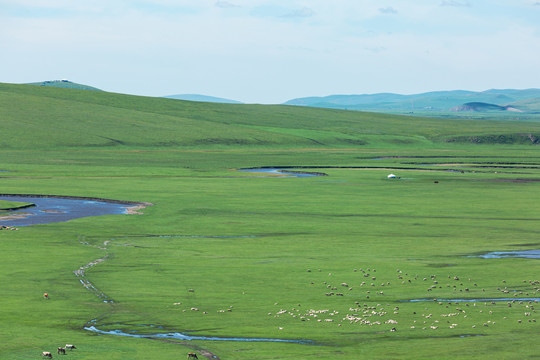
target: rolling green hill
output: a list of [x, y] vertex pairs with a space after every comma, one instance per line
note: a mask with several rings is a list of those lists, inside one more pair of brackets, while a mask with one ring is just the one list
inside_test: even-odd
[[515, 102], [511, 104], [514, 107], [519, 109], [523, 111], [538, 113], [540, 112], [540, 98], [530, 98], [532, 99], [528, 99]]
[[2, 111], [3, 136], [0, 140], [0, 146], [5, 148], [98, 147], [106, 146], [149, 147], [197, 147], [220, 148], [233, 146], [250, 147], [326, 147], [330, 146], [347, 147], [352, 145], [373, 146], [388, 146], [410, 144], [416, 146], [432, 142], [465, 141], [472, 137], [485, 137], [493, 139], [503, 136], [515, 142], [529, 143], [530, 134], [537, 139], [540, 133], [540, 124], [534, 123], [479, 120], [467, 120], [437, 119], [304, 107], [277, 105], [255, 105], [206, 103], [59, 88], [8, 84], [0, 84], [0, 107]]

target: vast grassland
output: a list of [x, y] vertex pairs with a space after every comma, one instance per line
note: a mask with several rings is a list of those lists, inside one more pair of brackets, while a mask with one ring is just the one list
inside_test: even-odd
[[[495, 251], [540, 249], [540, 149], [522, 139], [540, 135], [540, 123], [497, 120], [444, 120], [282, 106], [228, 105], [145, 98], [99, 92], [0, 84], [0, 103], [2, 128], [0, 170], [1, 193], [63, 195], [149, 202], [142, 215], [118, 215], [82, 218], [68, 222], [24, 227], [0, 234], [2, 300], [0, 308], [0, 359], [32, 359], [69, 342], [78, 346], [65, 357], [76, 359], [179, 359], [194, 351], [202, 358], [239, 359], [469, 359], [473, 358], [518, 359], [535, 358], [540, 350], [540, 329], [534, 300], [518, 300], [539, 297], [539, 259], [469, 257]], [[133, 335], [168, 333], [227, 338], [306, 340], [298, 343], [147, 338], [100, 334], [84, 329], [91, 326], [105, 332], [116, 330]], [[235, 171], [258, 166], [302, 166], [304, 171], [325, 172], [329, 177], [296, 178]], [[107, 303], [86, 289], [73, 272], [84, 267], [86, 279], [107, 296]], [[440, 301], [406, 302], [416, 299], [436, 299]], [[387, 174], [394, 173], [401, 179], [389, 180]], [[2, 202], [0, 208], [14, 207]]]

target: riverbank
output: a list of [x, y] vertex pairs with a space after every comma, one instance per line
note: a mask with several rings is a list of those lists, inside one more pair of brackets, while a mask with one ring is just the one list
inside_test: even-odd
[[[52, 198], [69, 199], [78, 200], [97, 201], [109, 203], [114, 203], [128, 205], [141, 206], [145, 207], [154, 205], [152, 203], [144, 202], [131, 201], [110, 199], [94, 197], [82, 197], [74, 196], [54, 195], [32, 194], [0, 194], [0, 197], [9, 197], [32, 198]], [[35, 204], [30, 204], [31, 207]], [[2, 209], [5, 210], [10, 210], [8, 209]]]

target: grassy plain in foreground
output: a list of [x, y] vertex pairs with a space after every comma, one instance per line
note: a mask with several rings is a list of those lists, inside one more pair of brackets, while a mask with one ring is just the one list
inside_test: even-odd
[[[191, 351], [227, 359], [343, 358], [402, 359], [534, 358], [540, 348], [535, 303], [504, 301], [457, 302], [453, 301], [402, 302], [413, 299], [538, 297], [538, 259], [486, 259], [468, 256], [493, 251], [538, 249], [540, 165], [537, 146], [439, 142], [453, 135], [536, 132], [538, 124], [495, 121], [455, 127], [459, 122], [312, 109], [196, 104], [101, 93], [82, 93], [59, 89], [6, 87], [6, 93], [19, 98], [18, 109], [9, 116], [44, 129], [48, 121], [38, 121], [24, 110], [24, 102], [53, 97], [61, 100], [49, 106], [43, 99], [42, 118], [57, 122], [59, 130], [50, 138], [35, 139], [27, 131], [7, 140], [0, 163], [2, 192], [80, 196], [151, 202], [142, 215], [119, 215], [84, 218], [62, 223], [26, 227], [2, 233], [0, 275], [3, 286], [0, 331], [0, 358], [28, 359], [70, 342], [79, 345], [68, 357], [76, 359], [131, 359], [148, 358], [175, 359]], [[209, 341], [166, 341], [97, 334], [82, 329], [91, 324], [103, 330], [135, 331], [139, 334], [175, 331], [204, 336], [313, 340], [314, 345], [282, 343]], [[327, 173], [329, 177], [293, 178], [234, 171], [240, 167], [273, 166], [303, 166]], [[154, 119], [156, 129], [162, 120], [169, 117], [171, 144], [157, 144], [158, 135], [133, 136], [131, 113], [140, 117], [141, 134], [148, 130], [145, 118]], [[72, 272], [97, 259], [106, 259], [87, 270], [87, 279], [115, 302], [106, 304], [81, 285]], [[210, 133], [213, 122], [235, 133], [233, 142]], [[83, 123], [92, 118], [97, 124], [77, 126], [68, 122], [77, 111]], [[199, 132], [183, 133], [186, 113]], [[97, 140], [114, 130], [116, 142]], [[84, 143], [68, 145], [69, 133]], [[394, 181], [385, 178], [391, 171], [402, 178]], [[37, 151], [28, 148], [32, 142], [44, 147]], [[257, 145], [253, 139], [267, 139]], [[207, 139], [195, 145], [194, 139]]]

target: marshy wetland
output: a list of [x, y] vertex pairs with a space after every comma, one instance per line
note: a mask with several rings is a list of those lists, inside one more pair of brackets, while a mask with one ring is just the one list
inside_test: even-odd
[[[538, 146], [520, 144], [480, 144], [445, 142], [444, 138], [479, 133], [540, 133], [540, 126], [533, 122], [442, 120], [328, 110], [242, 105], [217, 105], [99, 93], [1, 85], [1, 98], [26, 106], [6, 107], [6, 132], [19, 135], [6, 138], [0, 163], [3, 194], [50, 194], [120, 201], [119, 214], [135, 202], [154, 204], [139, 210], [141, 214], [85, 216], [65, 221], [16, 226], [19, 230], [1, 232], [0, 246], [3, 305], [0, 311], [0, 358], [29, 359], [69, 342], [78, 346], [68, 357], [76, 359], [177, 359], [191, 352], [210, 359], [336, 358], [407, 359], [534, 358], [540, 349], [538, 316], [539, 274], [540, 175]], [[288, 172], [323, 173], [328, 176], [302, 177], [239, 171], [264, 166], [279, 168]], [[45, 139], [17, 129], [22, 123], [45, 127], [36, 116], [57, 130]], [[40, 207], [44, 216], [59, 215], [66, 210]], [[3, 204], [3, 209], [14, 209], [13, 199]]]

